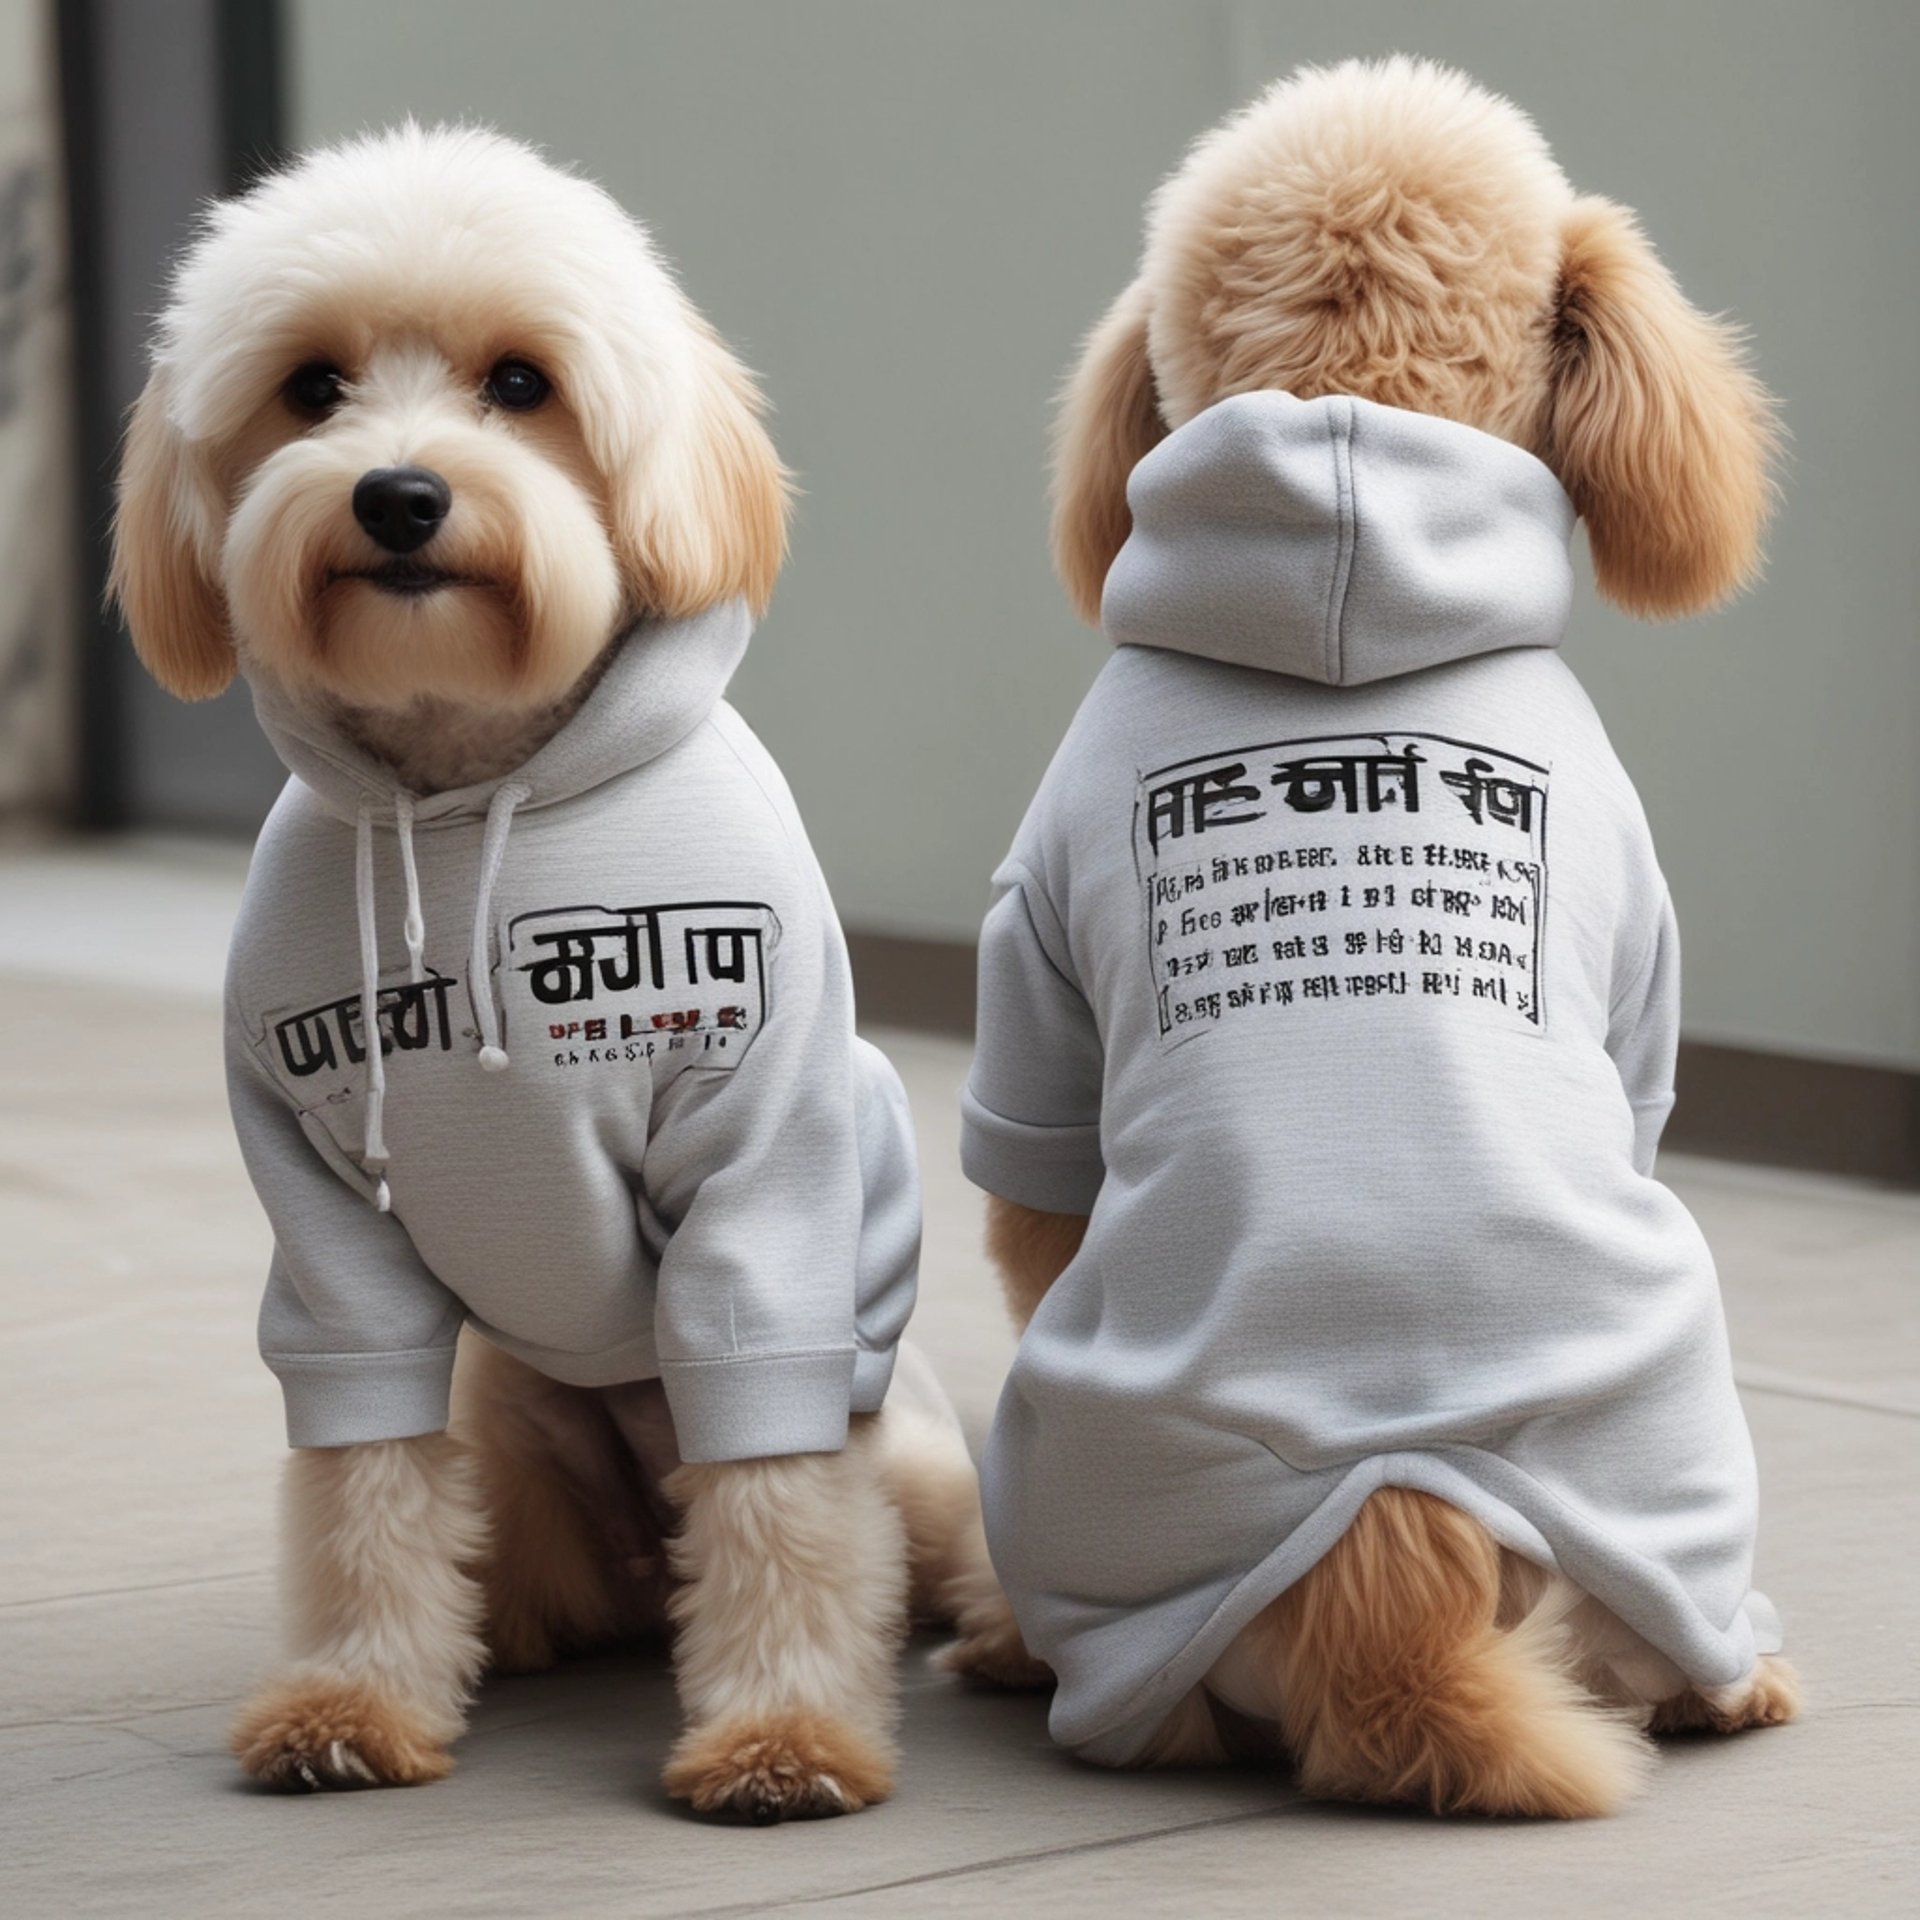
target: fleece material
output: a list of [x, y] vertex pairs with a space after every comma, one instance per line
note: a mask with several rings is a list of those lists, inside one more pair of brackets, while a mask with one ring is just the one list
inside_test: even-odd
[[1569, 608], [1571, 504], [1548, 468], [1515, 446], [1452, 423], [1354, 400], [1255, 393], [1224, 401], [1169, 436], [1131, 476], [1132, 534], [1107, 579], [1103, 623], [1117, 647], [1075, 718], [999, 874], [982, 938], [978, 1046], [965, 1103], [964, 1162], [976, 1184], [1029, 1208], [1092, 1215], [1082, 1250], [1047, 1295], [1021, 1344], [992, 1432], [983, 1475], [991, 1549], [1030, 1645], [1058, 1671], [1055, 1736], [1094, 1759], [1124, 1764], [1255, 1614], [1324, 1555], [1376, 1487], [1423, 1488], [1477, 1515], [1508, 1547], [1567, 1574], [1703, 1685], [1736, 1682], [1779, 1635], [1750, 1580], [1757, 1488], [1708, 1247], [1652, 1166], [1672, 1094], [1680, 963], [1673, 918], [1642, 810], [1591, 705], [1555, 650]]
[[234, 939], [227, 986], [228, 1083], [242, 1150], [276, 1241], [259, 1328], [263, 1355], [283, 1383], [290, 1443], [322, 1447], [437, 1431], [445, 1425], [456, 1337], [464, 1323], [557, 1380], [588, 1386], [661, 1378], [685, 1459], [716, 1460], [839, 1448], [852, 1412], [880, 1406], [915, 1290], [920, 1218], [914, 1149], [904, 1091], [884, 1058], [856, 1038], [844, 938], [790, 794], [768, 754], [721, 696], [751, 630], [738, 603], [687, 620], [638, 626], [568, 725], [508, 779], [425, 798], [407, 794], [338, 730], [262, 678], [253, 687], [261, 722], [293, 774], [260, 836]]

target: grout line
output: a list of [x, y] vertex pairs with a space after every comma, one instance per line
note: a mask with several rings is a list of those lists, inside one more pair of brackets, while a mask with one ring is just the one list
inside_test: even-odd
[[90, 1715], [84, 1711], [56, 1714], [24, 1720], [0, 1722], [0, 1734], [54, 1728], [84, 1731], [102, 1730], [128, 1733], [142, 1739], [149, 1739], [138, 1731], [133, 1722], [173, 1713], [196, 1711], [237, 1704], [242, 1696], [231, 1694], [209, 1699], [169, 1702], [112, 1715]]
[[1088, 1841], [1022, 1851], [886, 1881], [804, 1895], [770, 1908], [764, 1901], [680, 1910], [675, 1920], [741, 1920], [844, 1900], [957, 1880], [1004, 1868], [1132, 1847], [1171, 1837], [1243, 1825], [1284, 1815], [1297, 1809], [1301, 1802], [1281, 1801], [1264, 1807]]
[[1735, 1384], [1745, 1391], [1911, 1420], [1920, 1420], [1920, 1408], [1904, 1401], [1853, 1392], [1821, 1380], [1753, 1364], [1736, 1364], [1734, 1371]]
[[272, 1569], [256, 1568], [232, 1572], [108, 1588], [46, 1595], [35, 1598], [0, 1602], [0, 1614], [38, 1607], [65, 1605], [72, 1602], [217, 1585], [272, 1577]]

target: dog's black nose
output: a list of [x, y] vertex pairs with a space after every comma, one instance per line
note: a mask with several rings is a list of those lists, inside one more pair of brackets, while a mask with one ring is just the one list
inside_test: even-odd
[[430, 541], [449, 512], [452, 502], [451, 489], [442, 475], [419, 466], [372, 469], [357, 482], [352, 497], [354, 515], [365, 532], [386, 551], [401, 555], [412, 553]]

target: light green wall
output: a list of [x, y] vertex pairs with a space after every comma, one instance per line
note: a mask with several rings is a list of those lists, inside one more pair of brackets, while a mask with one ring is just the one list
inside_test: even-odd
[[1570, 649], [1651, 812], [1687, 936], [1689, 1030], [1702, 1037], [1920, 1065], [1920, 645], [1916, 645], [1920, 266], [1911, 217], [1920, 175], [1920, 11], [1901, 0], [1812, 6], [1744, 0], [1475, 0], [1440, 8], [1404, 0], [1186, 0], [700, 0], [291, 0], [295, 138], [314, 141], [411, 113], [486, 118], [583, 165], [648, 220], [702, 307], [768, 380], [780, 446], [805, 483], [792, 566], [735, 691], [791, 778], [850, 925], [970, 938], [992, 868], [1102, 651], [1067, 615], [1045, 555], [1045, 412], [1074, 344], [1130, 270], [1142, 199], [1192, 135], [1296, 61], [1404, 48], [1456, 61], [1535, 112], [1577, 184], [1633, 203], [1690, 293], [1751, 325], [1764, 375], [1785, 397], [1796, 453], [1767, 585], [1727, 616], [1643, 629], [1582, 600]]

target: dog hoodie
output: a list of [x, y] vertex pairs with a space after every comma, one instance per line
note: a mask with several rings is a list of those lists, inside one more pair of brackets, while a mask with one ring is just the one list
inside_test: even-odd
[[720, 696], [750, 636], [744, 605], [635, 628], [575, 716], [513, 775], [453, 792], [416, 798], [343, 735], [255, 676], [259, 719], [292, 774], [258, 841], [233, 942], [227, 985], [228, 1084], [239, 1140], [276, 1243], [259, 1325], [262, 1353], [283, 1384], [290, 1444], [328, 1446], [434, 1432], [445, 1426], [456, 1336], [464, 1323], [556, 1380], [588, 1386], [661, 1378], [683, 1459], [716, 1460], [839, 1448], [852, 1412], [879, 1408], [915, 1292], [920, 1220], [915, 1154], [904, 1092], [885, 1058], [856, 1038], [845, 942], [790, 793], [768, 754]]
[[1568, 1575], [1703, 1686], [1735, 1682], [1779, 1642], [1777, 1620], [1750, 1583], [1757, 1486], [1710, 1254], [1685, 1208], [1652, 1174], [1676, 1057], [1678, 958], [1673, 918], [1642, 810], [1591, 705], [1556, 652], [1570, 603], [1572, 505], [1549, 469], [1518, 447], [1463, 426], [1353, 398], [1231, 397], [1168, 436], [1131, 475], [1132, 533], [1106, 580], [1102, 622], [1115, 647], [1057, 753], [996, 882], [981, 941], [978, 1046], [965, 1099], [963, 1161], [977, 1185], [1030, 1208], [1092, 1215], [1082, 1249], [1041, 1303], [1003, 1390], [982, 1476], [991, 1550], [1030, 1645], [1058, 1671], [1054, 1735], [1097, 1761], [1126, 1763], [1247, 1622], [1326, 1553], [1376, 1487], [1422, 1488], [1477, 1516], [1507, 1547]]

